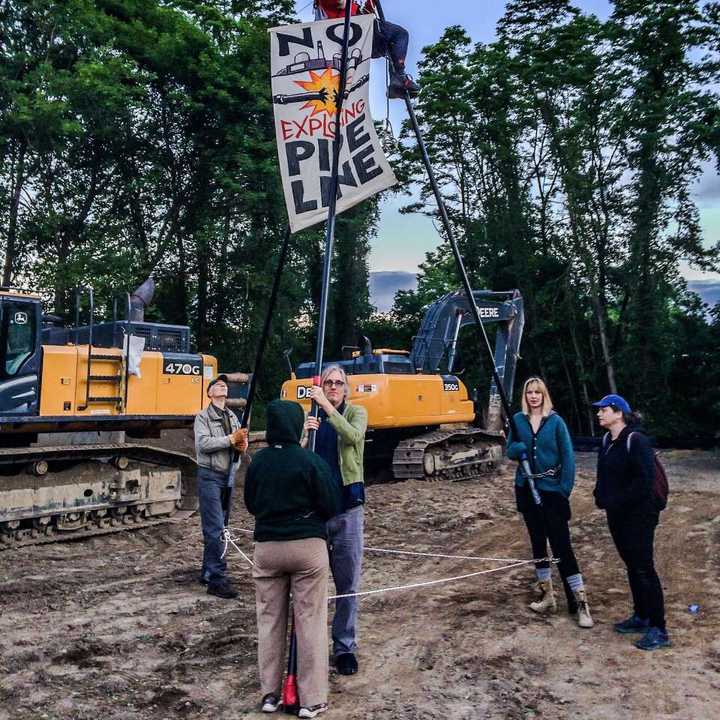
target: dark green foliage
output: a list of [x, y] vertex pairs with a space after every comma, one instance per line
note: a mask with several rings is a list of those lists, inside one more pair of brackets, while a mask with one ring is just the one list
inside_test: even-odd
[[[667, 441], [693, 442], [713, 437], [720, 423], [716, 398], [704, 396], [697, 383], [716, 377], [706, 360], [715, 351], [713, 329], [696, 297], [688, 293], [678, 271], [681, 259], [701, 268], [719, 270], [718, 248], [704, 245], [691, 192], [704, 161], [718, 156], [718, 5], [686, 0], [643, 2], [618, 0], [608, 23], [582, 13], [567, 0], [511, 0], [499, 25], [497, 42], [473, 45], [461, 27], [449, 27], [437, 43], [424, 50], [418, 111], [430, 153], [473, 285], [495, 289], [520, 288], [526, 300], [527, 324], [518, 377], [540, 373], [548, 379], [559, 408], [578, 433], [590, 434], [595, 424], [588, 402], [610, 391], [619, 391], [645, 412], [652, 430]], [[417, 294], [399, 294], [391, 320], [404, 325], [416, 322], [417, 306], [460, 284], [446, 246], [431, 254], [421, 270]], [[421, 202], [406, 209], [435, 215], [436, 207], [407, 127], [401, 161], [403, 176], [422, 184]]]
[[[473, 44], [462, 27], [450, 27], [423, 54], [417, 113], [473, 286], [494, 289], [520, 288], [526, 300], [527, 322], [518, 379], [539, 372], [548, 379], [558, 407], [579, 434], [594, 432], [590, 401], [616, 388], [647, 414], [651, 431], [671, 442], [708, 441], [720, 426], [720, 310], [703, 307], [681, 279], [678, 262], [718, 271], [718, 249], [704, 244], [691, 192], [702, 168], [720, 161], [720, 3], [695, 0], [617, 0], [607, 23], [579, 11], [569, 0], [510, 0], [492, 44]], [[0, 4], [0, 241], [3, 282], [40, 288], [56, 312], [69, 316], [74, 286], [93, 285], [99, 305], [109, 305], [114, 292], [130, 290], [152, 272], [159, 288], [150, 318], [190, 325], [198, 348], [218, 356], [223, 370], [250, 369], [254, 358], [286, 222], [277, 169], [268, 68], [268, 27], [292, 21], [290, 0], [7, 0]], [[375, 345], [409, 350], [426, 305], [459, 285], [449, 249], [441, 245], [421, 267], [417, 292], [399, 292], [392, 313], [372, 316], [368, 295], [368, 256], [379, 213], [377, 197], [338, 217], [326, 342], [328, 359], [367, 334]], [[256, 419], [287, 373], [282, 351], [291, 347], [295, 363], [313, 358], [323, 252], [323, 227], [294, 236], [261, 381]], [[420, 196], [407, 212], [437, 213], [411, 134], [406, 127], [393, 164], [406, 192], [414, 181]], [[459, 349], [467, 383], [486, 393], [488, 369], [468, 332]]]
[[[131, 290], [152, 272], [158, 289], [149, 317], [161, 321], [191, 325], [197, 348], [218, 356], [223, 370], [248, 370], [253, 363], [286, 222], [278, 172], [270, 94], [268, 28], [292, 21], [290, 0], [242, 0], [235, 2], [168, 0], [63, 0], [11, 0], [0, 4], [0, 238], [4, 254], [3, 282], [26, 285], [46, 291], [55, 311], [69, 317], [74, 286], [93, 285], [100, 306], [108, 305], [114, 292]], [[313, 285], [322, 244], [322, 228], [293, 237], [290, 263], [284, 277], [259, 392], [259, 404], [278, 393], [281, 380], [288, 375], [281, 351], [294, 346], [296, 359], [308, 359], [314, 347]], [[327, 347], [334, 354], [369, 314], [367, 254], [377, 215], [377, 203], [368, 202], [339, 221], [332, 305], [335, 322]]]

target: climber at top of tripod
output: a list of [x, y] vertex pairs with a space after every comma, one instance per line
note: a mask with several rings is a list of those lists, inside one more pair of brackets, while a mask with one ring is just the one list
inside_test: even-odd
[[[404, 100], [406, 92], [410, 97], [415, 97], [420, 88], [405, 71], [405, 61], [409, 40], [409, 35], [406, 29], [398, 25], [376, 18], [373, 40], [372, 57], [377, 58], [388, 56], [390, 60], [391, 74], [387, 94], [388, 98], [394, 99], [399, 98]], [[316, 20], [343, 18], [345, 13], [346, 0], [314, 0], [315, 16]], [[366, 14], [376, 14], [375, 0], [366, 0], [359, 2], [352, 0], [351, 15]]]

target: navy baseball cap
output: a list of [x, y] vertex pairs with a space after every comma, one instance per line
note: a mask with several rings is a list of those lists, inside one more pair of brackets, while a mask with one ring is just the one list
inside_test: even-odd
[[220, 374], [216, 377], [209, 383], [206, 391], [208, 395], [210, 390], [216, 383], [221, 381], [227, 385], [229, 385], [229, 381], [226, 374]]
[[631, 413], [631, 408], [629, 404], [622, 396], [615, 394], [610, 394], [605, 396], [599, 401], [592, 403], [592, 407], [603, 407], [614, 406], [625, 413]]

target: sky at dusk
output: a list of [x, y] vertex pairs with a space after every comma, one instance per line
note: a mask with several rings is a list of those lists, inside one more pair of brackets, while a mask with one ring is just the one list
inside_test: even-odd
[[[446, 27], [456, 24], [464, 27], [473, 41], [490, 42], [495, 39], [495, 25], [505, 10], [506, 0], [384, 0], [383, 7], [388, 20], [407, 27], [410, 34], [410, 45], [407, 62], [409, 72], [414, 75], [422, 47], [437, 41]], [[426, 252], [435, 248], [440, 243], [440, 239], [430, 219], [420, 215], [401, 215], [397, 209], [409, 201], [397, 196], [386, 199], [382, 205], [379, 232], [373, 240], [370, 261], [371, 271], [395, 271], [416, 272], [418, 264], [424, 260]], [[696, 197], [701, 213], [701, 221], [706, 241], [711, 245], [720, 239], [720, 178], [712, 164], [708, 164], [707, 170], [696, 186]], [[385, 63], [381, 60], [374, 60], [372, 69], [371, 108], [375, 120], [384, 120], [386, 116], [385, 81]], [[584, 11], [605, 19], [611, 11], [611, 3], [606, 0], [576, 0], [575, 5]], [[396, 100], [390, 102], [390, 121], [397, 135], [406, 114], [404, 102]], [[301, 20], [310, 21], [313, 17], [312, 1], [296, 0], [296, 13]], [[720, 280], [720, 275], [707, 275], [684, 267], [684, 274], [691, 280], [708, 278]]]

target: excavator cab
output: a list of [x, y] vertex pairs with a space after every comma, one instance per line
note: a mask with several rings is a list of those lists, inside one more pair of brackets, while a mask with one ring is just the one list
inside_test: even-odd
[[41, 302], [39, 297], [8, 288], [0, 288], [0, 415], [34, 415], [38, 413], [39, 392], [38, 381], [41, 363], [41, 346], [40, 339], [41, 317]]

